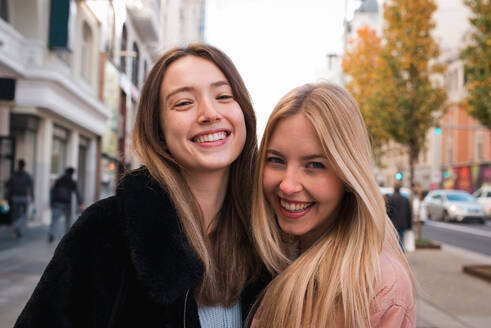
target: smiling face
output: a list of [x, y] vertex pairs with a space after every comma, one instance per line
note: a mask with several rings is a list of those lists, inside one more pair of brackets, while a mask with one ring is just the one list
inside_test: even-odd
[[231, 87], [226, 78], [217, 66], [210, 61], [199, 57], [189, 55], [177, 60], [168, 67], [161, 85], [161, 125], [168, 149], [179, 164], [189, 171], [208, 171], [228, 169], [230, 165], [240, 154], [244, 145], [246, 137], [246, 130], [243, 112], [234, 98]]
[[263, 190], [266, 197], [276, 214], [279, 226], [286, 233], [300, 237], [301, 244], [312, 244], [319, 236], [330, 219], [336, 212], [344, 194], [344, 184], [329, 167], [328, 162], [324, 155], [318, 138], [310, 122], [301, 112], [280, 120], [273, 131], [267, 149], [266, 160], [263, 171]]

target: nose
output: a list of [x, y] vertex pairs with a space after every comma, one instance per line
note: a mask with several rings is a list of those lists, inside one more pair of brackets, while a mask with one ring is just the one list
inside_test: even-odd
[[296, 169], [292, 168], [293, 169], [287, 168], [281, 182], [279, 187], [281, 192], [285, 194], [286, 195], [290, 195], [299, 192], [303, 189], [300, 178], [299, 173]]
[[203, 124], [207, 124], [214, 123], [220, 120], [222, 118], [221, 117], [220, 113], [216, 110], [212, 100], [207, 97], [203, 97], [200, 102], [198, 107], [199, 113], [198, 119], [199, 123]]

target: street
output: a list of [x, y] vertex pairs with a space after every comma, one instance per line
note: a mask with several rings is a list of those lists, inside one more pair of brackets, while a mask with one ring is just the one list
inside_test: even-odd
[[447, 223], [436, 221], [427, 220], [423, 226], [422, 232], [422, 236], [431, 240], [455, 246], [486, 255], [491, 255], [491, 222], [489, 219], [485, 224], [473, 223]]

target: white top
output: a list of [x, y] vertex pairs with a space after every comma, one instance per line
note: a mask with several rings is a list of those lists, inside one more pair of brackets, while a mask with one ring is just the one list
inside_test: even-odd
[[221, 305], [208, 307], [198, 307], [198, 312], [199, 316], [200, 324], [202, 328], [242, 328], [241, 307], [239, 301], [235, 305], [229, 308]]

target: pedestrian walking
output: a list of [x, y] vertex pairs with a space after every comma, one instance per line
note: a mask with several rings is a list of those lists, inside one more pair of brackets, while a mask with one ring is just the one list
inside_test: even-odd
[[261, 263], [253, 247], [249, 224], [252, 192], [252, 177], [257, 153], [257, 144], [255, 116], [249, 95], [241, 77], [230, 59], [220, 50], [208, 45], [194, 44], [184, 48], [171, 49], [155, 62], [143, 86], [132, 136], [132, 145], [144, 167], [127, 173], [118, 184], [116, 195], [102, 200], [87, 208], [60, 243], [30, 299], [15, 324], [15, 328], [40, 327], [136, 327], [239, 328], [260, 291], [270, 281], [261, 278]]
[[65, 220], [65, 233], [68, 232], [71, 225], [72, 215], [72, 196], [75, 195], [80, 210], [84, 209], [83, 208], [82, 200], [79, 193], [76, 181], [72, 178], [74, 170], [71, 166], [65, 169], [65, 173], [56, 180], [51, 190], [50, 201], [51, 209], [52, 213], [50, 227], [49, 225], [48, 240], [50, 243], [54, 241], [56, 226], [61, 216], [64, 216]]
[[412, 227], [412, 211], [411, 206], [408, 199], [400, 194], [400, 189], [401, 187], [399, 183], [394, 186], [394, 193], [389, 197], [387, 206], [388, 214], [392, 222], [398, 233], [399, 237], [399, 243], [404, 251], [404, 234], [406, 230], [410, 230]]
[[386, 213], [383, 199], [373, 173], [372, 149], [362, 115], [354, 99], [342, 88], [326, 83], [304, 85], [293, 90], [281, 99], [269, 118], [259, 152], [253, 200], [252, 229], [258, 251], [274, 278], [265, 291], [253, 319], [253, 328], [345, 327], [372, 328], [385, 327], [414, 328], [415, 324], [414, 302], [410, 269], [406, 259], [398, 245], [397, 236]]
[[11, 224], [13, 238], [22, 238], [22, 231], [27, 217], [27, 213], [30, 201], [34, 201], [33, 183], [30, 174], [25, 171], [26, 162], [22, 159], [18, 159], [18, 170], [13, 173], [6, 185], [6, 193], [5, 197], [8, 201], [10, 205], [12, 223]]

